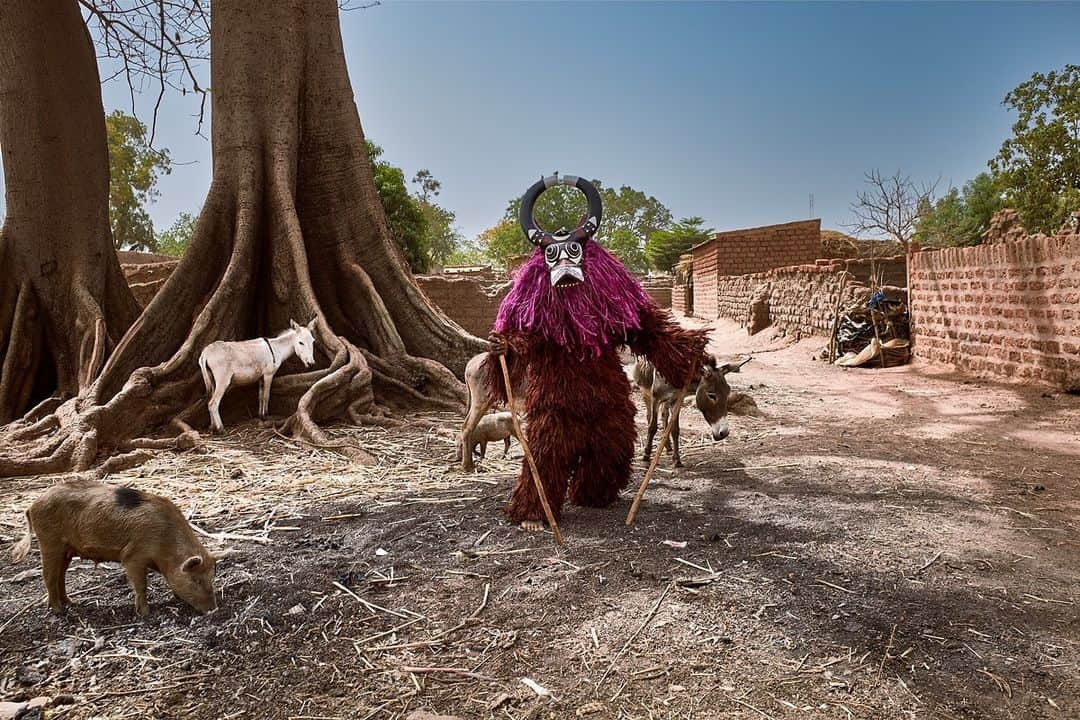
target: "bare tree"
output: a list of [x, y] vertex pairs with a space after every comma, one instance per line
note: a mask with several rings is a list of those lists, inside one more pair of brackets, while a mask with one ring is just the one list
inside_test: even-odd
[[105, 82], [122, 75], [129, 87], [132, 114], [136, 114], [135, 96], [150, 86], [154, 87], [156, 96], [151, 119], [149, 144], [153, 145], [158, 114], [167, 88], [185, 95], [192, 92], [201, 98], [196, 133], [201, 135], [207, 92], [200, 80], [196, 68], [208, 60], [209, 38], [209, 12], [201, 0], [77, 0], [85, 15], [85, 20], [94, 37], [99, 57], [116, 61], [118, 68]]
[[934, 193], [939, 180], [918, 186], [899, 170], [889, 176], [885, 176], [877, 168], [865, 174], [865, 181], [868, 187], [857, 194], [857, 200], [850, 205], [856, 221], [846, 226], [856, 234], [887, 238], [899, 242], [906, 250], [915, 231], [919, 219], [932, 206]]

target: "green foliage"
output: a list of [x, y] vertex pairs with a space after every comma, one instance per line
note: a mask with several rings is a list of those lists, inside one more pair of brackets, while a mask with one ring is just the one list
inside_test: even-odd
[[932, 205], [925, 201], [918, 220], [914, 237], [921, 245], [933, 247], [975, 245], [981, 243], [981, 235], [988, 227], [994, 213], [1006, 206], [1001, 190], [994, 178], [987, 173], [982, 173], [964, 185], [962, 191], [952, 188]]
[[426, 220], [427, 227], [426, 236], [426, 242], [431, 260], [442, 265], [450, 264], [449, 259], [464, 241], [463, 237], [454, 225], [456, 218], [455, 213], [435, 203], [419, 200], [418, 202]]
[[171, 163], [167, 150], [155, 150], [147, 145], [147, 127], [136, 118], [117, 110], [105, 117], [110, 172], [109, 211], [114, 244], [119, 249], [155, 251], [155, 238], [153, 225], [145, 206], [156, 199], [159, 194], [156, 185], [159, 176], [170, 174]]
[[515, 258], [531, 252], [533, 248], [526, 238], [516, 219], [505, 218], [496, 225], [482, 232], [477, 240], [477, 245], [483, 250], [484, 254], [494, 262], [504, 267]]
[[414, 176], [412, 182], [420, 187], [417, 197], [417, 202], [427, 222], [426, 239], [430, 260], [443, 265], [452, 264], [450, 259], [465, 240], [455, 226], [456, 216], [454, 212], [437, 204], [434, 199], [438, 195], [441, 188], [441, 182], [437, 180], [428, 169], [419, 169]]
[[[599, 181], [594, 180], [603, 201], [604, 213], [597, 239], [633, 272], [644, 272], [647, 268], [644, 249], [645, 239], [655, 232], [671, 226], [672, 214], [659, 200], [629, 186], [623, 186], [618, 189], [604, 187]], [[550, 231], [575, 228], [588, 212], [586, 197], [575, 188], [560, 185], [549, 189], [541, 195], [534, 208], [533, 218], [541, 228]], [[504, 219], [513, 221], [516, 228], [521, 197], [513, 199], [508, 205]], [[530, 248], [525, 242], [525, 253]], [[524, 235], [518, 231], [524, 243]]]
[[418, 201], [408, 192], [403, 171], [380, 158], [383, 149], [367, 140], [368, 155], [372, 163], [375, 183], [386, 217], [391, 234], [402, 251], [407, 262], [414, 273], [426, 272], [430, 262], [430, 253], [427, 234], [428, 222]]
[[1069, 64], [1062, 70], [1033, 74], [1030, 80], [1019, 85], [1005, 96], [1004, 104], [1019, 114], [1013, 126], [1013, 136], [1005, 141], [990, 166], [996, 174], [1010, 206], [1016, 209], [1025, 228], [1033, 232], [1055, 233], [1067, 219], [1070, 211], [1080, 209], [1080, 65]]
[[606, 234], [603, 244], [610, 252], [620, 259], [625, 266], [633, 272], [642, 273], [647, 271], [648, 265], [642, 240], [629, 229], [617, 227]]
[[658, 270], [670, 271], [678, 261], [679, 256], [689, 251], [691, 247], [705, 241], [715, 233], [713, 229], [704, 227], [704, 220], [700, 217], [689, 217], [681, 220], [669, 229], [655, 231], [649, 237], [644, 249], [645, 256], [651, 266]]
[[175, 257], [182, 256], [190, 244], [197, 219], [192, 213], [182, 212], [170, 227], [157, 235], [156, 242], [156, 252]]
[[[534, 206], [533, 217], [536, 223], [543, 229], [549, 232], [574, 229], [589, 211], [585, 195], [575, 188], [557, 184], [543, 192]], [[515, 197], [508, 204], [504, 219], [517, 222], [521, 203], [521, 197]], [[606, 220], [606, 214], [602, 225]]]
[[447, 266], [459, 266], [486, 265], [491, 262], [483, 247], [476, 243], [463, 240], [447, 257], [443, 263]]

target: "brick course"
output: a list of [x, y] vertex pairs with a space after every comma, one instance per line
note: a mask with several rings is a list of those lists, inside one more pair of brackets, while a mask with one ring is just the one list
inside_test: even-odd
[[487, 337], [494, 323], [500, 303], [511, 287], [509, 282], [494, 282], [474, 278], [439, 275], [416, 276], [417, 282], [428, 298], [448, 316], [470, 333], [479, 337]]
[[1016, 378], [1072, 389], [1080, 388], [1080, 235], [1026, 237], [1015, 241], [965, 248], [926, 250], [913, 254], [910, 259], [911, 305], [915, 355], [925, 360], [948, 365], [977, 376]]
[[121, 269], [136, 301], [144, 308], [161, 288], [178, 265], [179, 260], [145, 253], [120, 252]]
[[[884, 276], [888, 285], [888, 279], [902, 278], [906, 275], [904, 255], [884, 259], [820, 260], [814, 263], [777, 268], [765, 272], [719, 278], [717, 289], [717, 316], [736, 321], [745, 327], [749, 325], [748, 313], [751, 301], [759, 288], [767, 287], [770, 322], [779, 332], [799, 339], [810, 336], [828, 336], [832, 330], [838, 299], [843, 306], [865, 291], [872, 276]], [[844, 280], [845, 271], [849, 276]]]
[[704, 318], [717, 318], [718, 308], [716, 299], [719, 279], [723, 277], [764, 272], [771, 269], [815, 261], [822, 254], [820, 218], [762, 227], [722, 232], [691, 250], [693, 261], [693, 315]]

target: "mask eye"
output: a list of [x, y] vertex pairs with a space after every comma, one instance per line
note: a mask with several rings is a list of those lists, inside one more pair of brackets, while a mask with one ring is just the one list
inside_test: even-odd
[[545, 258], [548, 262], [552, 263], [558, 260], [559, 254], [559, 248], [556, 244], [551, 244], [546, 247], [544, 251], [545, 253]]
[[566, 246], [568, 256], [573, 260], [579, 260], [582, 255], [582, 248], [580, 243], [576, 241], [570, 241]]
[[713, 393], [708, 393], [707, 395], [708, 399], [712, 402], [716, 402], [717, 396]]

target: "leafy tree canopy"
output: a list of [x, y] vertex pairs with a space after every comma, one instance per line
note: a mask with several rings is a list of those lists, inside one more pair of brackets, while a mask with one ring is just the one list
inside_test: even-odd
[[1068, 64], [1060, 71], [1033, 74], [1030, 80], [1019, 85], [1005, 96], [1004, 104], [1018, 113], [1018, 117], [1012, 128], [1013, 136], [1005, 141], [990, 166], [997, 176], [1010, 206], [1016, 209], [1025, 227], [1030, 231], [1055, 233], [1066, 220], [1070, 212], [1080, 208], [1080, 65]]
[[413, 177], [412, 183], [418, 186], [417, 202], [427, 222], [426, 243], [431, 261], [444, 265], [451, 264], [450, 259], [464, 242], [464, 238], [455, 226], [456, 216], [454, 212], [436, 203], [435, 198], [440, 192], [441, 184], [428, 169], [419, 169]]
[[494, 262], [505, 267], [511, 260], [532, 251], [532, 246], [525, 237], [516, 219], [505, 218], [496, 225], [482, 232], [477, 239], [477, 246], [482, 249], [484, 254]]
[[156, 252], [175, 257], [179, 257], [183, 255], [189, 245], [193, 235], [197, 218], [190, 213], [182, 212], [168, 229], [158, 233], [156, 240]]
[[367, 152], [372, 163], [375, 183], [391, 233], [404, 255], [406, 261], [414, 273], [426, 272], [430, 262], [430, 252], [427, 235], [428, 221], [418, 201], [411, 196], [407, 188], [403, 171], [381, 158], [383, 151], [381, 147], [367, 140]]
[[486, 265], [491, 262], [491, 258], [487, 254], [484, 248], [477, 242], [462, 241], [450, 254], [445, 261], [445, 265], [454, 266]]
[[952, 188], [934, 203], [927, 203], [920, 213], [914, 238], [921, 244], [934, 247], [975, 245], [981, 242], [981, 235], [989, 226], [992, 215], [1006, 205], [1002, 192], [994, 178], [989, 173], [982, 173], [965, 184], [962, 190]]
[[[671, 212], [659, 200], [629, 186], [623, 186], [617, 189], [605, 187], [598, 181], [592, 180], [599, 190], [604, 206], [604, 215], [596, 237], [633, 272], [644, 272], [647, 268], [644, 249], [645, 241], [652, 233], [670, 226], [672, 221]], [[560, 185], [549, 189], [541, 195], [534, 209], [534, 218], [541, 227], [549, 231], [574, 228], [589, 210], [584, 195], [575, 188]], [[500, 247], [521, 246], [520, 252], [516, 252], [511, 257], [530, 251], [530, 247], [517, 224], [520, 196], [509, 201], [503, 223], [511, 221], [522, 242], [517, 245], [502, 238]], [[509, 232], [509, 228], [502, 228], [499, 233]]]
[[157, 150], [147, 145], [147, 127], [136, 118], [117, 109], [105, 117], [110, 173], [109, 206], [110, 221], [115, 247], [121, 249], [155, 251], [155, 237], [153, 225], [146, 207], [158, 197], [157, 183], [158, 177], [171, 173], [171, 161], [167, 150]]
[[704, 218], [696, 217], [684, 218], [669, 229], [658, 230], [652, 233], [644, 249], [645, 256], [651, 266], [658, 270], [669, 271], [677, 264], [680, 255], [688, 252], [690, 248], [708, 239], [715, 231], [704, 226]]

